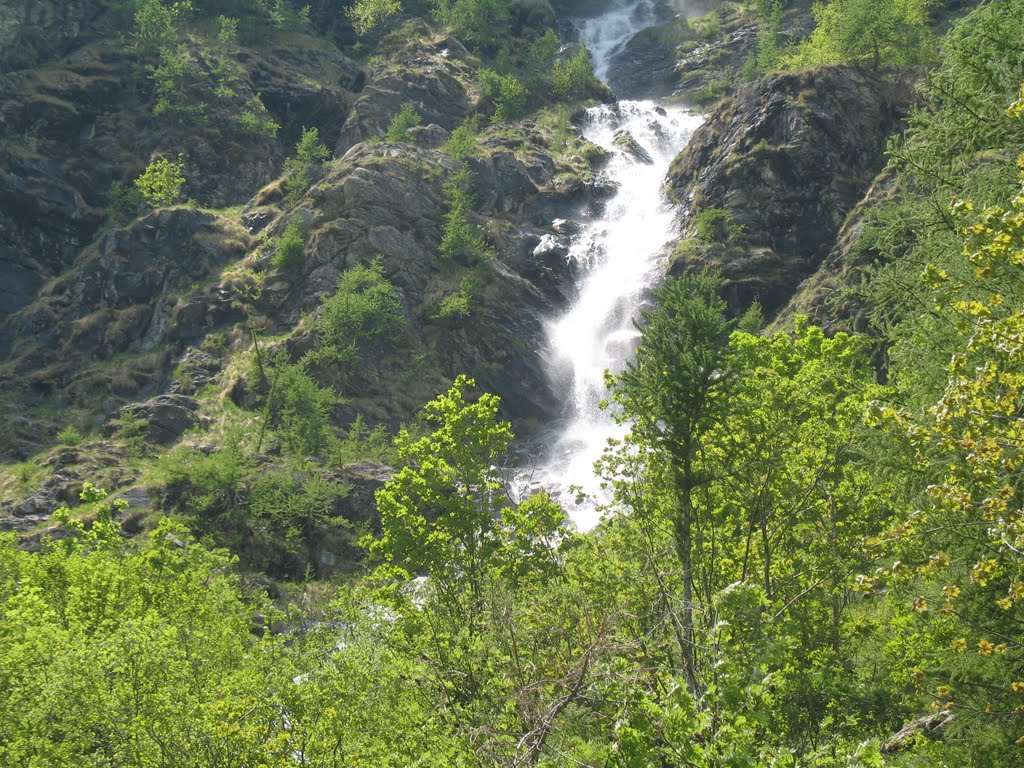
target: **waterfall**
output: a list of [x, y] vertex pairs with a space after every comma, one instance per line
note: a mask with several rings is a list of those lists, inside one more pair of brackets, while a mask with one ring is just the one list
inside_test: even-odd
[[[598, 405], [608, 395], [604, 385], [604, 371], [622, 371], [640, 336], [633, 323], [649, 290], [663, 278], [665, 245], [673, 238], [673, 212], [662, 191], [670, 161], [684, 146], [703, 118], [677, 106], [661, 105], [654, 101], [622, 101], [589, 109], [582, 127], [585, 137], [608, 151], [611, 157], [604, 171], [617, 188], [599, 214], [586, 219], [573, 239], [569, 257], [580, 263], [582, 276], [575, 299], [565, 314], [549, 319], [546, 360], [555, 391], [565, 393], [565, 419], [549, 440], [548, 456], [534, 469], [529, 483], [544, 486], [559, 499], [579, 530], [591, 529], [598, 521], [597, 505], [606, 500], [592, 468], [610, 438], [623, 438], [627, 428], [618, 424]], [[648, 0], [622, 0], [600, 17], [575, 24], [594, 56], [595, 72], [606, 77], [610, 59], [633, 34], [654, 21]], [[577, 489], [583, 490], [586, 500], [577, 504]]]

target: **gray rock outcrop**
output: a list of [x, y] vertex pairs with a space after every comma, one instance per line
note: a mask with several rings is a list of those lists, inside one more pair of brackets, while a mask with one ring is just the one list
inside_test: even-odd
[[911, 83], [852, 68], [830, 68], [816, 71], [772, 75], [743, 87], [717, 108], [670, 167], [669, 188], [694, 217], [705, 211], [717, 211], [728, 223], [728, 235], [705, 242], [692, 242], [674, 269], [690, 269], [712, 264], [724, 270], [728, 302], [737, 310], [757, 298], [769, 316], [778, 310], [827, 255], [847, 214], [861, 198], [884, 163], [884, 147], [888, 136], [899, 127], [917, 97]]

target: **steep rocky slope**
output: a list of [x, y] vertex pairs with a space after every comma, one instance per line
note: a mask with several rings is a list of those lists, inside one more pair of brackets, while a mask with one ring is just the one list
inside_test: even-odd
[[848, 68], [832, 68], [814, 71], [772, 75], [738, 89], [733, 96], [720, 104], [674, 163], [669, 175], [669, 188], [689, 214], [686, 225], [692, 237], [681, 242], [674, 257], [676, 270], [715, 264], [723, 270], [728, 301], [737, 310], [757, 299], [770, 316], [787, 302], [799, 283], [816, 270], [833, 246], [845, 218], [862, 197], [883, 165], [886, 138], [899, 127], [917, 98], [912, 83], [896, 77]]
[[[564, 237], [552, 228], [552, 219], [599, 199], [603, 193], [592, 167], [602, 153], [579, 138], [564, 106], [547, 106], [521, 122], [488, 125], [495, 104], [475, 84], [480, 61], [457, 40], [416, 20], [381, 41], [371, 66], [357, 63], [323, 39], [294, 27], [246, 44], [189, 36], [182, 45], [189, 75], [179, 82], [179, 109], [161, 112], [152, 73], [159, 60], [110, 32], [127, 23], [121, 10], [99, 3], [28, 14], [5, 2], [4, 104], [0, 112], [0, 403], [8, 426], [0, 440], [4, 460], [32, 459], [0, 477], [1, 527], [29, 531], [43, 524], [56, 503], [74, 503], [85, 478], [115, 489], [148, 483], [132, 492], [148, 506], [174, 509], [179, 500], [156, 484], [148, 459], [181, 442], [215, 452], [226, 422], [260, 423], [267, 395], [253, 377], [253, 355], [296, 363], [318, 346], [321, 306], [349, 270], [374, 263], [397, 299], [402, 321], [397, 331], [362, 345], [345, 366], [303, 363], [318, 383], [342, 395], [328, 416], [341, 431], [355, 420], [396, 428], [463, 371], [476, 377], [481, 388], [498, 393], [521, 431], [551, 415], [556, 405], [538, 358], [543, 319], [573, 290]], [[126, 190], [154, 158], [180, 158], [188, 203], [147, 210], [119, 205], [115, 184]], [[468, 179], [469, 222], [489, 255], [477, 258], [438, 255], [450, 204], [444, 184], [455, 176]], [[283, 162], [309, 127], [334, 152], [307, 190], [289, 188]], [[350, 559], [343, 541], [333, 539], [305, 557], [249, 551], [254, 560], [300, 574], [307, 564], [327, 568]], [[365, 520], [368, 495], [384, 470], [370, 467], [336, 484], [354, 488], [339, 516]], [[470, 115], [480, 115], [473, 150], [456, 160], [444, 147], [454, 128]], [[422, 118], [400, 142], [382, 140], [390, 123], [406, 103]], [[280, 263], [274, 258], [292, 222], [301, 222], [303, 245], [298, 261]], [[58, 432], [70, 425], [86, 437], [72, 449], [54, 449]], [[62, 37], [43, 33], [56, 13], [78, 32]], [[442, 313], [443, 302], [455, 298], [458, 311]]]

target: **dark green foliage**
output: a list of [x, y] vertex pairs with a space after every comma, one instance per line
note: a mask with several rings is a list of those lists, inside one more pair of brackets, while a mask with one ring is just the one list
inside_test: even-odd
[[290, 271], [301, 267], [305, 256], [305, 225], [299, 217], [293, 217], [285, 227], [276, 241], [276, 250], [270, 262], [275, 269], [286, 271]]
[[409, 133], [409, 129], [421, 124], [422, 120], [421, 116], [417, 113], [411, 103], [406, 102], [392, 120], [389, 124], [385, 135], [385, 139], [390, 142], [408, 142], [412, 141], [411, 137]]
[[334, 391], [320, 386], [307, 371], [303, 363], [278, 362], [274, 365], [270, 391], [266, 397], [265, 418], [274, 429], [283, 449], [290, 455], [302, 459], [320, 454], [327, 444], [332, 433], [329, 421], [332, 409], [340, 400]]
[[284, 186], [289, 203], [294, 205], [320, 175], [322, 167], [331, 156], [330, 151], [320, 142], [317, 128], [304, 128], [300, 139], [296, 146], [294, 156], [286, 160], [284, 170], [285, 177]]
[[493, 254], [482, 236], [470, 220], [469, 216], [472, 206], [472, 196], [469, 188], [472, 181], [472, 175], [468, 167], [464, 166], [443, 185], [448, 211], [445, 216], [439, 252], [442, 257], [470, 265], [492, 258]]
[[392, 19], [403, 9], [399, 0], [357, 0], [347, 9], [347, 13], [357, 34], [364, 36], [387, 26]]
[[184, 498], [183, 508], [188, 513], [204, 517], [208, 514], [218, 514], [234, 509], [240, 500], [246, 481], [256, 467], [242, 447], [242, 434], [236, 431], [224, 436], [217, 450], [212, 452], [199, 452], [188, 446], [177, 447], [159, 464], [158, 471], [160, 478], [174, 494]]
[[450, 137], [444, 146], [445, 151], [455, 160], [464, 160], [475, 155], [477, 150], [478, 121], [475, 116], [467, 119], [453, 130]]
[[118, 437], [124, 443], [132, 457], [138, 458], [142, 453], [148, 433], [148, 422], [136, 415], [134, 410], [130, 408], [124, 408], [114, 421]]
[[246, 507], [246, 522], [251, 534], [263, 540], [283, 544], [286, 549], [294, 553], [311, 548], [328, 528], [335, 533], [344, 532], [346, 538], [352, 538], [351, 523], [333, 513], [337, 501], [347, 495], [351, 488], [328, 481], [315, 473], [300, 474], [288, 469], [259, 473], [252, 480]]
[[190, 1], [165, 4], [159, 0], [139, 0], [135, 4], [134, 21], [135, 25], [131, 34], [132, 44], [135, 49], [144, 53], [155, 53], [173, 47], [181, 34], [182, 19], [194, 10]]
[[343, 466], [349, 463], [361, 461], [372, 461], [384, 464], [394, 464], [397, 459], [397, 453], [393, 446], [391, 434], [383, 424], [370, 429], [366, 424], [362, 414], [358, 414], [343, 435], [332, 441], [330, 452], [330, 462], [336, 466]]
[[1024, 148], [1024, 121], [1006, 111], [1018, 98], [1024, 70], [1018, 42], [1024, 34], [1024, 2], [1016, 1], [984, 4], [955, 25], [943, 42], [944, 64], [930, 76], [924, 91], [928, 104], [911, 117], [909, 131], [890, 145], [890, 155], [901, 172], [900, 185], [909, 192], [901, 201], [870, 212], [860, 246], [862, 260], [873, 256], [883, 263], [868, 291], [877, 328], [895, 342], [890, 354], [894, 374], [905, 381], [913, 398], [932, 403], [945, 379], [944, 369], [954, 351], [963, 344], [964, 334], [934, 309], [933, 297], [922, 294], [921, 271], [927, 263], [965, 286], [965, 295], [978, 298], [1003, 289], [997, 281], [981, 277], [959, 257], [963, 241], [947, 208], [952, 197], [970, 198], [976, 207], [1007, 203], [1016, 187], [1016, 157]]
[[113, 180], [107, 194], [108, 208], [111, 215], [117, 219], [126, 219], [140, 211], [145, 204], [145, 197], [134, 184], [126, 185]]
[[272, 139], [277, 137], [280, 126], [269, 114], [258, 95], [248, 100], [244, 109], [239, 116], [239, 125], [244, 132], [256, 135], [262, 135]]
[[750, 81], [773, 70], [779, 65], [782, 55], [779, 39], [783, 7], [781, 0], [760, 0], [757, 5], [758, 13], [758, 45], [756, 55], [752, 55], [745, 64], [742, 73], [744, 81]]
[[632, 433], [645, 448], [658, 453], [667, 466], [669, 492], [673, 498], [674, 513], [670, 517], [676, 554], [682, 567], [683, 584], [680, 650], [687, 687], [695, 697], [699, 695], [697, 661], [694, 655], [694, 538], [700, 525], [694, 494], [707, 481], [698, 468], [698, 457], [706, 448], [707, 433], [724, 417], [730, 380], [722, 371], [729, 326], [724, 314], [725, 304], [717, 294], [721, 279], [717, 275], [707, 273], [670, 280], [654, 293], [656, 309], [642, 314], [642, 342], [624, 373], [608, 380], [615, 400], [623, 409], [623, 415], [633, 422]]
[[154, 115], [158, 117], [176, 117], [187, 122], [201, 123], [205, 119], [206, 103], [194, 100], [194, 92], [205, 83], [207, 76], [195, 59], [190, 48], [183, 44], [176, 47], [164, 48], [161, 52], [161, 63], [153, 68], [149, 78], [155, 83]]
[[439, 303], [431, 318], [437, 320], [457, 320], [469, 317], [472, 312], [472, 305], [474, 290], [474, 282], [471, 277], [465, 277], [460, 281], [459, 290], [444, 297]]
[[62, 430], [56, 435], [58, 443], [68, 446], [75, 446], [80, 444], [84, 439], [82, 434], [78, 428], [73, 425], [69, 425]]
[[510, 74], [502, 75], [490, 69], [482, 68], [477, 72], [478, 84], [482, 94], [494, 103], [494, 110], [493, 121], [498, 122], [507, 122], [517, 119], [526, 113], [528, 100], [528, 93], [525, 85], [518, 78]]
[[393, 286], [385, 276], [382, 262], [378, 261], [371, 264], [354, 267], [341, 275], [336, 293], [325, 301], [314, 324], [318, 337], [317, 350], [311, 354], [311, 359], [319, 363], [350, 363], [355, 361], [359, 350], [364, 344], [381, 341], [394, 341], [397, 333], [405, 324], [405, 318]]

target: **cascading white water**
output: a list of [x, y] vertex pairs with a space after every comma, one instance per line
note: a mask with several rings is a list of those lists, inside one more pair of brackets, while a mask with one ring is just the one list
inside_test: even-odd
[[575, 20], [574, 25], [591, 53], [595, 73], [601, 80], [607, 80], [609, 68], [614, 55], [638, 32], [661, 21], [657, 0], [620, 0], [604, 13], [596, 17]]
[[[670, 162], [703, 119], [680, 107], [660, 106], [654, 101], [622, 101], [589, 109], [583, 128], [584, 136], [612, 154], [605, 172], [618, 189], [597, 217], [585, 222], [572, 244], [569, 257], [581, 263], [584, 276], [570, 311], [548, 323], [549, 367], [556, 391], [566, 392], [566, 422], [544, 463], [535, 469], [531, 482], [545, 486], [561, 501], [578, 528], [586, 531], [598, 522], [596, 505], [605, 499], [593, 468], [610, 438], [622, 437], [626, 430], [597, 406], [608, 395], [604, 385], [604, 370], [621, 371], [632, 353], [639, 335], [633, 323], [647, 292], [664, 276], [663, 250], [673, 236], [673, 213], [662, 191]], [[653, 22], [647, 0], [622, 0], [603, 16], [576, 24], [594, 57], [596, 73], [606, 76], [610, 58], [633, 34]], [[650, 156], [630, 150], [630, 138]], [[587, 499], [578, 504], [575, 488], [582, 489]]]

